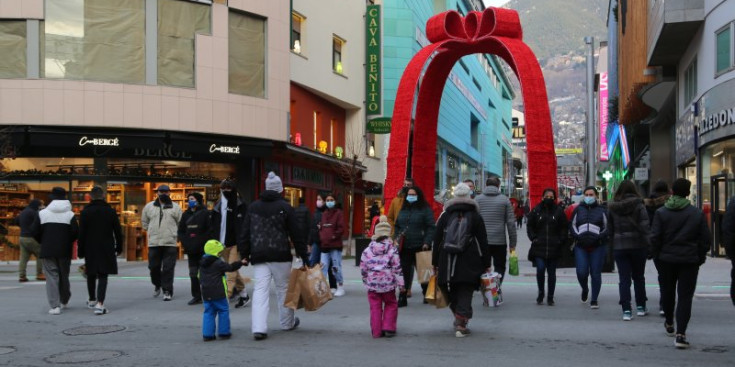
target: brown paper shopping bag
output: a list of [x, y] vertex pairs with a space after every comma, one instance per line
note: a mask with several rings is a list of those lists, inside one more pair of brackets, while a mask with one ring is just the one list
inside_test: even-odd
[[304, 307], [301, 301], [300, 296], [300, 278], [306, 276], [306, 272], [300, 269], [292, 269], [289, 279], [288, 287], [284, 303], [284, 307], [290, 308], [296, 310]]
[[443, 290], [438, 284], [436, 275], [432, 275], [429, 281], [427, 286], [426, 297], [425, 297], [428, 303], [435, 305], [436, 308], [444, 308], [448, 306], [448, 298], [446, 295], [446, 290]]
[[332, 296], [329, 285], [323, 274], [320, 263], [315, 266], [303, 268], [299, 270], [305, 274], [299, 276], [299, 286], [300, 298], [306, 311], [316, 311], [330, 300], [332, 299]]
[[417, 280], [420, 284], [428, 284], [429, 280], [433, 274], [432, 257], [432, 251], [420, 251], [416, 253], [416, 258]]

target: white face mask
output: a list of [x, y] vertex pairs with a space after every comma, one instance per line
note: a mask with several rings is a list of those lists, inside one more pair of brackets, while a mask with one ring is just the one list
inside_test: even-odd
[[323, 200], [317, 200], [316, 202], [316, 206], [319, 208], [323, 207], [324, 203]]

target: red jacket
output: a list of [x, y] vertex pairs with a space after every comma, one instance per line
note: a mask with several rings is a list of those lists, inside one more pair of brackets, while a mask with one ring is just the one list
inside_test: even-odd
[[328, 209], [323, 212], [319, 228], [320, 244], [320, 249], [342, 249], [343, 245], [342, 240], [342, 236], [344, 232], [344, 223], [342, 210], [338, 209]]

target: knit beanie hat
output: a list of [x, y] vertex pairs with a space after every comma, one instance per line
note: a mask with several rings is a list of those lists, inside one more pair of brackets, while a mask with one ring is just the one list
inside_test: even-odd
[[683, 197], [687, 197], [690, 193], [691, 182], [688, 180], [683, 178], [679, 178], [673, 182], [672, 189], [673, 195]]
[[214, 256], [218, 256], [225, 248], [224, 247], [219, 241], [213, 239], [208, 241], [207, 241], [204, 247], [204, 250], [205, 254]]
[[378, 222], [375, 226], [374, 231], [374, 235], [372, 236], [372, 240], [376, 240], [378, 238], [382, 236], [390, 236], [392, 229], [389, 223], [386, 215], [381, 215]]
[[456, 185], [454, 189], [453, 194], [455, 198], [466, 198], [470, 197], [472, 191], [471, 190], [467, 184], [463, 183], [460, 183]]
[[269, 172], [267, 177], [265, 181], [265, 189], [268, 190], [275, 191], [279, 193], [283, 192], [283, 187], [281, 179], [275, 173], [271, 171], [272, 172]]

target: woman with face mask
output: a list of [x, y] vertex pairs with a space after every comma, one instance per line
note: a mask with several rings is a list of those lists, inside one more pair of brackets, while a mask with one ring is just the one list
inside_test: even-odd
[[576, 242], [574, 249], [577, 277], [582, 289], [581, 302], [586, 303], [589, 297], [588, 277], [591, 277], [591, 286], [592, 292], [589, 306], [593, 309], [599, 308], [598, 298], [601, 287], [601, 275], [607, 249], [606, 243], [608, 235], [608, 217], [605, 208], [598, 204], [597, 198], [598, 192], [594, 186], [588, 186], [584, 191], [583, 201], [573, 210], [570, 226], [571, 235]]
[[[543, 191], [542, 201], [528, 214], [527, 233], [532, 243], [529, 252], [529, 261], [533, 262], [537, 270], [536, 276], [538, 289], [537, 304], [542, 306], [545, 295], [547, 295], [547, 304], [553, 307], [556, 278], [556, 269], [561, 250], [566, 245], [567, 235], [567, 220], [562, 208], [556, 203], [556, 193], [554, 189], [548, 188]], [[544, 284], [546, 272], [548, 276], [548, 294], [545, 294]]]
[[[424, 197], [422, 190], [417, 187], [409, 187], [403, 205], [397, 216], [395, 223], [394, 234], [398, 240], [403, 237], [400, 253], [401, 265], [404, 277], [406, 292], [403, 292], [399, 295], [398, 306], [403, 307], [407, 306], [407, 298], [410, 297], [410, 290], [414, 274], [416, 252], [429, 250], [433, 239], [435, 228], [435, 221], [433, 212]], [[422, 293], [425, 295], [427, 285], [422, 283]], [[425, 299], [423, 303], [427, 303]]]
[[202, 304], [202, 299], [199, 278], [199, 265], [204, 253], [204, 244], [210, 239], [209, 234], [210, 230], [209, 225], [209, 212], [204, 204], [204, 196], [198, 192], [189, 193], [187, 201], [188, 208], [182, 215], [178, 229], [178, 237], [187, 255], [192, 299], [186, 304], [191, 305]]
[[[324, 212], [327, 208], [325, 204], [324, 197], [326, 195], [318, 194], [316, 201], [316, 208], [313, 214], [313, 219], [311, 222], [310, 237], [311, 242], [310, 259], [309, 257], [310, 266], [314, 266], [321, 261], [320, 238], [319, 233], [322, 216]], [[334, 276], [331, 272], [327, 272], [330, 288], [333, 294], [337, 291], [337, 284]]]
[[345, 291], [343, 287], [342, 264], [342, 251], [343, 247], [342, 236], [344, 232], [344, 219], [342, 210], [338, 208], [335, 198], [333, 194], [326, 195], [324, 203], [326, 208], [322, 214], [319, 224], [319, 233], [321, 256], [321, 265], [326, 279], [330, 270], [334, 275], [337, 282], [337, 289], [334, 294], [337, 298], [344, 295]]

